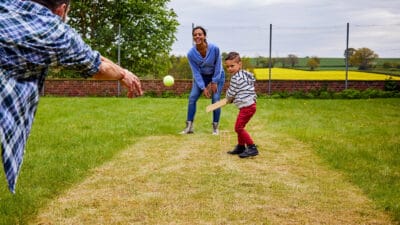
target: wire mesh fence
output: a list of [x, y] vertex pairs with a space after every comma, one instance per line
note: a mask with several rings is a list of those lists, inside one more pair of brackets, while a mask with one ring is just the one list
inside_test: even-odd
[[[290, 54], [294, 54], [300, 57], [309, 57], [313, 56], [324, 57], [344, 57], [344, 52], [346, 48], [346, 41], [347, 23], [341, 24], [322, 26], [314, 26], [310, 25], [300, 26], [292, 26], [272, 24], [272, 57], [284, 57]], [[253, 57], [269, 55], [269, 45], [270, 27], [268, 24], [264, 26], [220, 26], [211, 24], [205, 28], [208, 30], [207, 37], [209, 41], [217, 44], [220, 48], [222, 52], [236, 51], [245, 56]], [[398, 43], [400, 35], [400, 23], [384, 24], [370, 24], [366, 25], [349, 23], [349, 47], [357, 49], [364, 47], [370, 48], [382, 58], [400, 58], [400, 49]], [[192, 45], [191, 33], [192, 25], [183, 25], [179, 27], [180, 31], [177, 37], [177, 41], [173, 47], [173, 54], [184, 55]]]

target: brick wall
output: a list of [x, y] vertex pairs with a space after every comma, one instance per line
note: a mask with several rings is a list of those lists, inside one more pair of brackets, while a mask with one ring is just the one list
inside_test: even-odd
[[86, 96], [118, 96], [118, 81], [102, 81], [89, 79], [85, 80], [80, 80], [68, 79], [64, 80], [54, 79], [47, 79], [42, 90], [42, 95], [59, 96], [81, 96], [79, 97]]
[[[103, 81], [88, 79], [87, 80], [81, 79], [47, 79], [42, 91], [42, 95], [49, 96], [118, 96], [118, 81]], [[331, 91], [341, 91], [345, 89], [345, 81], [317, 81], [299, 80], [295, 81], [281, 80], [273, 80], [271, 83], [271, 93], [276, 92], [286, 91], [290, 92], [303, 90], [306, 91], [324, 88]], [[189, 93], [192, 85], [192, 80], [175, 80], [175, 84], [171, 87], [166, 87], [163, 85], [161, 80], [142, 80], [143, 91], [159, 95], [165, 92], [169, 92], [178, 95]], [[348, 81], [348, 88], [360, 90], [364, 90], [370, 88], [384, 90], [384, 81]], [[269, 81], [256, 81], [256, 89], [258, 94], [264, 94], [268, 93]], [[121, 95], [125, 95], [126, 90], [121, 84]], [[228, 87], [229, 82], [225, 82], [224, 91]], [[400, 86], [400, 81], [398, 81], [398, 85]]]

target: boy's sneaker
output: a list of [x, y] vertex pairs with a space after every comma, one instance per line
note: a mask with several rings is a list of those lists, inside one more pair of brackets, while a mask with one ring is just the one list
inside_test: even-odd
[[226, 152], [229, 154], [239, 154], [243, 153], [246, 149], [244, 145], [236, 145], [234, 149], [231, 151]]
[[240, 158], [245, 158], [258, 155], [259, 153], [257, 148], [255, 144], [248, 146], [244, 152], [240, 154], [239, 155]]

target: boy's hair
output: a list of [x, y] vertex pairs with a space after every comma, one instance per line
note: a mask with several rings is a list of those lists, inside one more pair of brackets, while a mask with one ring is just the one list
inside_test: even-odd
[[239, 62], [241, 61], [240, 54], [236, 52], [229, 52], [225, 59], [225, 61], [228, 60], [237, 60]]
[[205, 37], [206, 36], [207, 36], [205, 28], [204, 28], [201, 26], [197, 26], [193, 28], [192, 31], [192, 35], [193, 35], [195, 30], [199, 29], [202, 30], [202, 31]]
[[50, 9], [50, 10], [54, 10], [59, 6], [65, 3], [68, 7], [70, 4], [70, 0], [31, 0], [42, 5]]

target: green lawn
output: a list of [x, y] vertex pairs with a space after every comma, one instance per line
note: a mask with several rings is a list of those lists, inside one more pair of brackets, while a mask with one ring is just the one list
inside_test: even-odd
[[332, 167], [341, 171], [353, 182], [363, 189], [363, 191], [381, 207], [388, 211], [393, 213], [397, 221], [400, 221], [400, 103], [400, 99], [372, 99], [370, 100], [331, 100], [321, 101], [317, 100], [307, 101], [273, 101], [273, 104], [264, 103], [269, 109], [270, 114], [265, 115], [264, 119], [270, 122], [272, 131], [287, 133], [306, 143], [310, 143], [319, 156], [329, 163]]
[[[140, 98], [131, 100], [124, 98], [54, 98], [46, 97], [41, 100], [28, 145], [21, 174], [18, 181], [15, 195], [11, 195], [6, 188], [4, 173], [0, 173], [0, 224], [25, 224], [52, 200], [89, 176], [91, 170], [104, 164], [128, 147], [144, 140], [151, 140], [150, 136], [180, 136], [176, 134], [184, 127], [187, 99], [162, 98]], [[390, 214], [396, 222], [400, 222], [400, 99], [346, 100], [304, 100], [282, 99], [259, 99], [257, 113], [251, 124], [259, 126], [259, 133], [286, 135], [312, 147], [312, 151], [333, 169], [343, 174], [345, 178], [357, 186], [376, 204], [377, 208]], [[201, 98], [198, 107], [195, 128], [202, 136], [211, 129], [211, 114], [204, 113], [204, 108], [209, 102]], [[232, 106], [225, 106], [221, 121], [222, 127], [232, 127], [238, 110]], [[195, 176], [213, 165], [196, 165], [202, 169], [189, 175]], [[282, 151], [293, 146], [281, 140]], [[214, 185], [214, 183], [202, 181], [202, 185]]]

